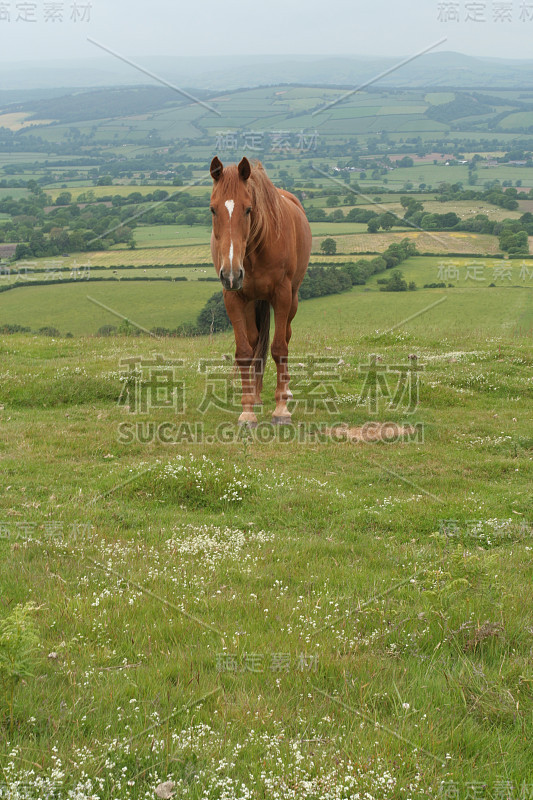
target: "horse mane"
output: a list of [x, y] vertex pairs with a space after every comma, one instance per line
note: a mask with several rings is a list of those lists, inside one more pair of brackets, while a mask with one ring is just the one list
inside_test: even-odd
[[260, 160], [252, 163], [252, 171], [248, 182], [252, 197], [253, 206], [250, 238], [256, 248], [261, 246], [267, 240], [274, 241], [279, 237], [281, 229], [282, 211], [281, 197], [278, 191], [269, 178]]
[[[252, 199], [251, 227], [249, 241], [251, 250], [257, 250], [266, 240], [275, 241], [279, 236], [281, 231], [282, 213], [281, 197], [278, 191], [267, 175], [266, 171], [260, 161], [253, 161], [251, 173], [247, 183]], [[225, 188], [229, 190], [237, 187], [240, 181], [237, 165], [229, 165], [224, 171]]]

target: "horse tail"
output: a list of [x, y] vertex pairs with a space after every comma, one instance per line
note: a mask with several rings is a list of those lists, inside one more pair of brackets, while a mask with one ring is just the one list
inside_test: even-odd
[[255, 300], [256, 325], [259, 332], [259, 337], [253, 353], [256, 391], [258, 395], [262, 388], [264, 372], [265, 368], [270, 336], [270, 303], [266, 300]]

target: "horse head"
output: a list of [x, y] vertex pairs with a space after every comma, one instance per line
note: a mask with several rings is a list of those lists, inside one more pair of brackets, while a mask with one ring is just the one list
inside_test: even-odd
[[216, 156], [211, 162], [210, 173], [214, 182], [210, 205], [212, 217], [212, 227], [211, 248], [215, 268], [225, 290], [237, 291], [242, 288], [244, 277], [244, 259], [251, 226], [252, 197], [247, 183], [251, 173], [251, 167], [247, 158], [243, 157], [238, 165], [231, 165], [225, 168]]

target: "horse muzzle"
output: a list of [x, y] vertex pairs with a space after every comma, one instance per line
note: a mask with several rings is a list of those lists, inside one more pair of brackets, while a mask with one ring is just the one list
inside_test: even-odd
[[223, 288], [227, 291], [237, 291], [241, 289], [244, 281], [244, 270], [242, 267], [235, 271], [226, 272], [222, 268], [219, 275]]

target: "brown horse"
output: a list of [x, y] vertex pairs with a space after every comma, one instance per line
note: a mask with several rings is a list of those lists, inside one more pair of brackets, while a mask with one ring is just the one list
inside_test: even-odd
[[216, 156], [209, 167], [214, 183], [210, 207], [213, 222], [211, 248], [214, 265], [222, 283], [225, 307], [234, 330], [236, 346], [236, 363], [241, 373], [242, 387], [242, 411], [238, 422], [253, 426], [258, 424], [253, 405], [259, 405], [270, 332], [270, 306], [274, 309], [275, 330], [271, 351], [277, 370], [276, 407], [271, 421], [282, 424], [292, 422], [286, 402], [291, 398], [287, 361], [292, 322], [298, 306], [298, 291], [307, 269], [311, 248], [311, 230], [301, 203], [293, 194], [273, 186], [259, 161], [252, 166], [245, 157], [239, 163], [225, 167]]

